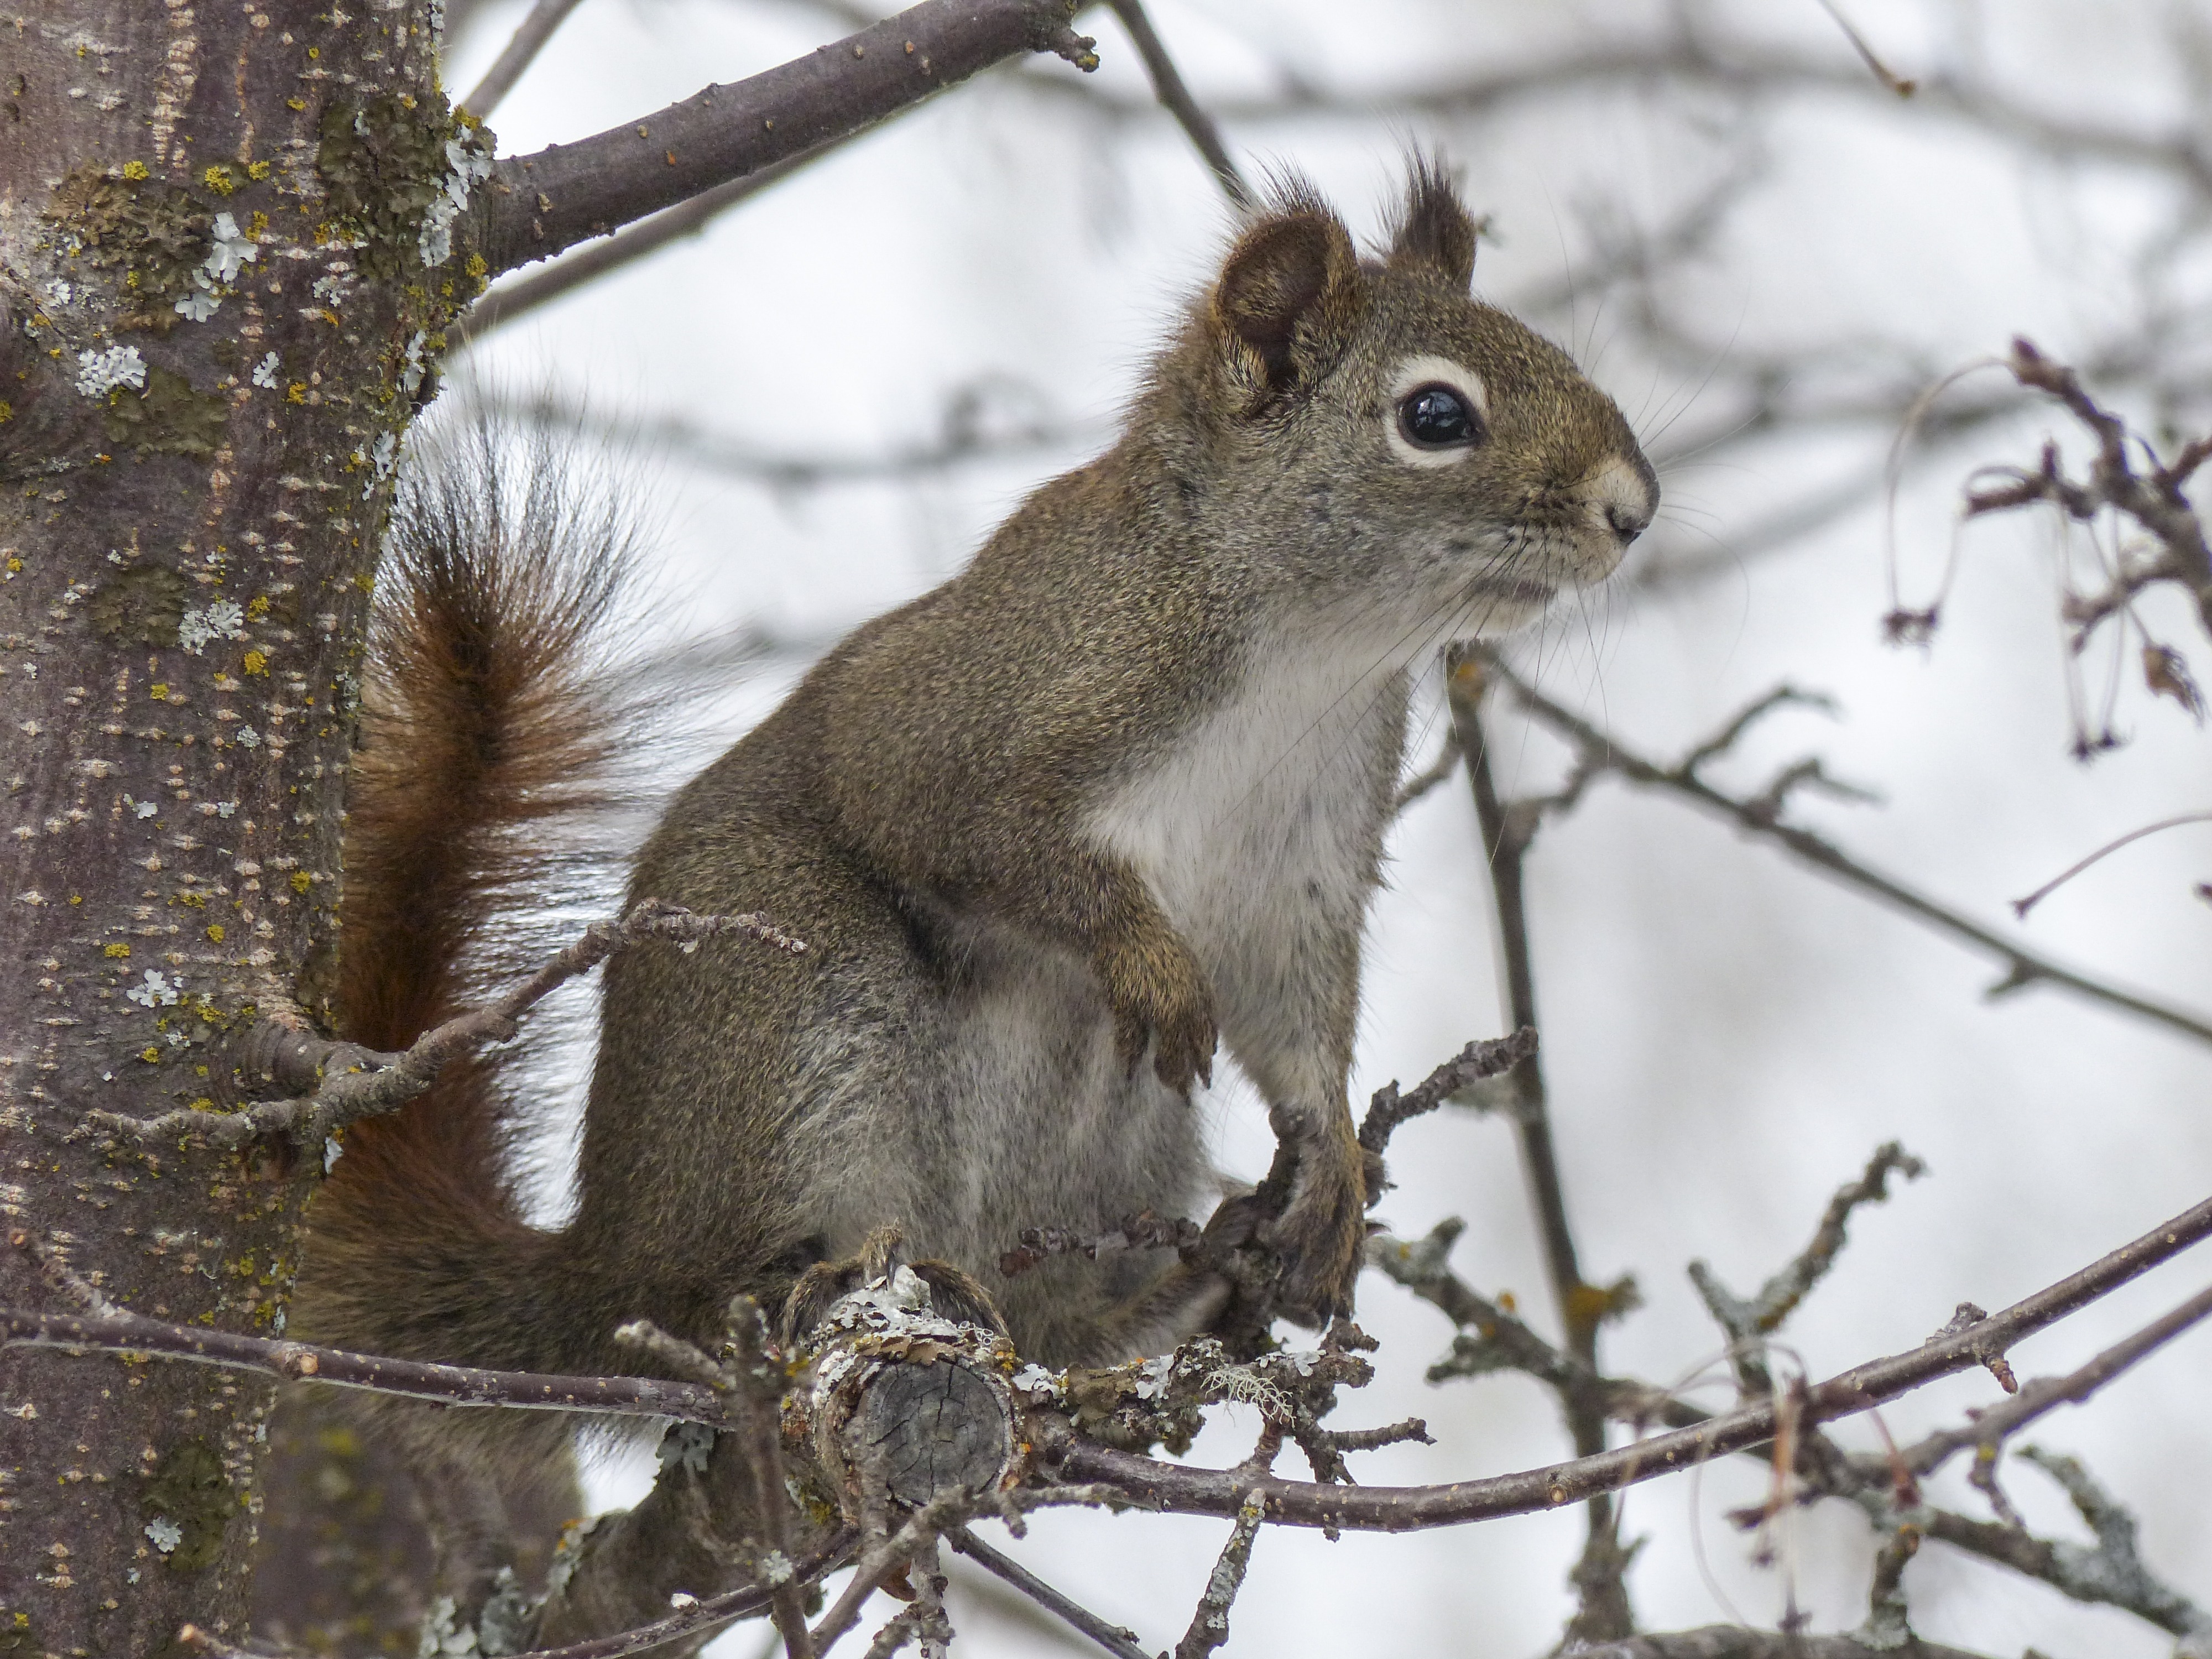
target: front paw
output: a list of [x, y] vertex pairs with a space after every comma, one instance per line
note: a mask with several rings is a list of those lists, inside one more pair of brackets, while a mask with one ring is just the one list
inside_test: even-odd
[[1210, 1084], [1218, 1031], [1212, 991], [1194, 957], [1173, 934], [1163, 931], [1151, 939], [1110, 951], [1101, 965], [1107, 1000], [1114, 1018], [1116, 1052], [1127, 1073], [1133, 1075], [1149, 1042], [1158, 1078], [1169, 1088], [1187, 1095], [1194, 1081]]
[[1290, 1200], [1280, 1217], [1265, 1230], [1265, 1239], [1281, 1265], [1278, 1291], [1281, 1311], [1299, 1322], [1317, 1326], [1352, 1311], [1354, 1285], [1364, 1259], [1367, 1194], [1364, 1158], [1346, 1118], [1340, 1133], [1300, 1145]]

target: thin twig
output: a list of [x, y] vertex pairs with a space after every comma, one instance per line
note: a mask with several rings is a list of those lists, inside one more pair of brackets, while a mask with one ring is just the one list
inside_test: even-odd
[[1595, 775], [1610, 774], [1636, 786], [1678, 795], [1757, 837], [1773, 842], [1838, 880], [1998, 960], [2007, 973], [1990, 990], [1996, 995], [2039, 983], [2063, 988], [2089, 1000], [2137, 1016], [2201, 1041], [2212, 1042], [2212, 1021], [2087, 977], [2020, 946], [1979, 923], [1875, 870], [1811, 830], [1779, 822], [1763, 800], [1732, 797], [1679, 766], [1668, 767], [1626, 749], [1617, 738], [1535, 690], [1488, 647], [1474, 646], [1487, 671], [1508, 686], [1519, 703], [1576, 748], [1578, 766]]
[[[747, 1464], [754, 1483], [756, 1515], [761, 1523], [769, 1557], [779, 1564], [788, 1561], [793, 1520], [781, 1451], [779, 1407], [787, 1378], [781, 1358], [772, 1351], [763, 1312], [751, 1297], [740, 1296], [732, 1302], [727, 1320], [732, 1389], [740, 1432], [747, 1443]], [[779, 1583], [764, 1570], [758, 1576], [772, 1581], [771, 1615], [786, 1644], [787, 1659], [815, 1659], [801, 1587], [786, 1576]]]
[[944, 1534], [955, 1551], [969, 1558], [1119, 1659], [1153, 1659], [1139, 1646], [1135, 1632], [1109, 1624], [972, 1534], [963, 1524], [948, 1525]]
[[944, 1494], [915, 1512], [895, 1534], [866, 1555], [843, 1591], [814, 1627], [811, 1637], [817, 1652], [825, 1654], [857, 1621], [860, 1608], [889, 1571], [908, 1559], [926, 1538], [933, 1537], [940, 1528], [972, 1512], [975, 1497], [963, 1491]]
[[[583, 436], [624, 447], [637, 447], [706, 471], [750, 480], [781, 493], [836, 485], [907, 482], [930, 477], [964, 465], [992, 464], [1060, 453], [1090, 442], [1099, 434], [1091, 427], [1033, 416], [1002, 425], [988, 420], [992, 396], [1007, 390], [1027, 390], [983, 379], [955, 387], [944, 398], [933, 434], [875, 454], [853, 453], [798, 454], [757, 446], [678, 415], [614, 421], [580, 404], [552, 393], [501, 404], [500, 416], [562, 434]], [[908, 422], [909, 430], [921, 430], [922, 422]], [[566, 260], [545, 275], [568, 269]], [[505, 290], [495, 290], [480, 307]]]
[[1428, 766], [1401, 785], [1393, 799], [1392, 814], [1394, 818], [1447, 780], [1459, 763], [1460, 755], [1456, 742], [1448, 732], [1437, 757]]
[[1250, 191], [1222, 140], [1215, 125], [1193, 97], [1139, 0], [1110, 0], [1111, 8], [1136, 46], [1161, 105], [1170, 111], [1198, 150], [1232, 205], [1243, 210], [1251, 205]]
[[2031, 910], [2053, 892], [2110, 854], [2136, 842], [2170, 829], [2212, 821], [2212, 811], [2197, 811], [2181, 815], [2136, 829], [2122, 836], [2090, 854], [2023, 898], [2011, 901], [2015, 917], [2024, 920]]
[[1978, 1413], [1966, 1427], [1937, 1431], [1899, 1454], [1902, 1464], [1917, 1476], [1931, 1473], [1955, 1452], [1968, 1446], [1993, 1446], [2061, 1404], [2080, 1403], [2170, 1340], [2212, 1315], [2212, 1287], [2208, 1289], [2106, 1350], [2062, 1378], [2034, 1378], [2003, 1402]]
[[1174, 1649], [1174, 1659], [1206, 1659], [1228, 1639], [1230, 1609], [1245, 1577], [1253, 1546], [1266, 1515], [1266, 1495], [1256, 1490], [1248, 1494], [1238, 1507], [1232, 1528], [1183, 1638]]
[[[2112, 1504], [2105, 1526], [2090, 1517], [2101, 1541], [2096, 1551], [2038, 1538], [2014, 1525], [1995, 1525], [1928, 1504], [1916, 1492], [1899, 1494], [1896, 1455], [1871, 1458], [1843, 1455], [1817, 1431], [1808, 1431], [1800, 1441], [1796, 1474], [1813, 1491], [1856, 1504], [1877, 1522], [1887, 1524], [1905, 1510], [1931, 1539], [2055, 1587], [2076, 1600], [2119, 1607], [2179, 1637], [2212, 1627], [2212, 1618], [2152, 1577], [2135, 1557], [2132, 1520]], [[1601, 1393], [1613, 1419], [1641, 1431], [1656, 1423], [1680, 1430], [1710, 1422], [1713, 1414], [1667, 1390], [1630, 1379], [1578, 1376], [1573, 1360], [1449, 1273], [1443, 1256], [1464, 1224], [1449, 1220], [1423, 1241], [1409, 1243], [1383, 1237], [1370, 1242], [1370, 1261], [1437, 1307], [1463, 1329], [1450, 1355], [1429, 1370], [1429, 1380], [1512, 1370], [1558, 1386], [1566, 1378]], [[2002, 1355], [1991, 1351], [1981, 1357], [2008, 1393], [2017, 1389]], [[1963, 1304], [1961, 1314], [1943, 1328], [1950, 1335], [1987, 1320], [1984, 1312]], [[1738, 1454], [1769, 1462], [1769, 1449], [1753, 1445]]]
[[[1480, 659], [1455, 647], [1446, 657], [1446, 689], [1456, 745], [1465, 759], [1492, 893], [1494, 924], [1505, 967], [1510, 1019], [1518, 1033], [1538, 1025], [1532, 955], [1524, 894], [1524, 857], [1535, 820], [1510, 814], [1496, 791], [1480, 707], [1484, 688]], [[1509, 1073], [1516, 1091], [1514, 1118], [1526, 1178], [1533, 1197], [1553, 1296], [1565, 1334], [1567, 1352], [1588, 1372], [1598, 1371], [1598, 1331], [1605, 1318], [1623, 1310], [1634, 1293], [1632, 1281], [1623, 1280], [1617, 1294], [1589, 1284], [1581, 1272], [1553, 1140], [1540, 1056], [1531, 1052]], [[1581, 1600], [1566, 1636], [1570, 1646], [1625, 1635], [1634, 1628], [1626, 1587], [1626, 1554], [1618, 1543], [1618, 1513], [1608, 1492], [1589, 1495], [1585, 1551], [1572, 1576]], [[1607, 1422], [1603, 1402], [1581, 1389], [1565, 1388], [1559, 1396], [1577, 1455], [1583, 1459], [1604, 1450]]]
[[459, 105], [456, 112], [486, 120], [580, 0], [538, 0], [485, 76]]
[[695, 1383], [647, 1377], [595, 1377], [502, 1371], [382, 1358], [198, 1327], [185, 1327], [126, 1312], [101, 1316], [49, 1314], [0, 1308], [0, 1348], [22, 1346], [122, 1353], [252, 1371], [286, 1379], [437, 1401], [447, 1406], [519, 1408], [638, 1417], [668, 1417], [725, 1429], [734, 1425], [713, 1390]]
[[[1267, 1493], [1270, 1521], [1284, 1524], [1395, 1532], [1470, 1522], [1503, 1515], [1544, 1510], [1703, 1464], [1716, 1457], [1764, 1445], [1777, 1433], [1778, 1407], [1771, 1400], [1751, 1402], [1696, 1425], [1565, 1463], [1477, 1480], [1405, 1488], [1306, 1483], [1165, 1463], [1067, 1436], [1046, 1435], [1062, 1475], [1109, 1484], [1171, 1512], [1233, 1516], [1250, 1490]], [[1964, 1330], [1947, 1330], [1911, 1351], [1862, 1364], [1806, 1390], [1798, 1418], [1806, 1427], [1861, 1413], [1942, 1376], [1974, 1367], [2212, 1235], [2211, 1199], [2085, 1267]]]
[[574, 942], [556, 952], [532, 975], [487, 1008], [465, 1012], [425, 1033], [404, 1053], [387, 1057], [346, 1046], [360, 1069], [347, 1070], [304, 1098], [261, 1102], [233, 1114], [185, 1108], [146, 1120], [96, 1109], [72, 1135], [81, 1137], [95, 1130], [141, 1143], [196, 1134], [217, 1149], [234, 1149], [265, 1137], [286, 1133], [300, 1146], [319, 1148], [326, 1137], [362, 1118], [393, 1111], [427, 1090], [447, 1064], [483, 1045], [512, 1039], [522, 1015], [564, 982], [590, 971], [607, 957], [650, 937], [672, 940], [688, 951], [705, 938], [742, 933], [789, 954], [804, 953], [806, 945], [757, 913], [730, 917], [704, 917], [659, 900], [647, 899], [617, 921], [594, 923]]
[[1534, 1059], [1538, 1050], [1538, 1034], [1532, 1025], [1524, 1024], [1510, 1035], [1499, 1039], [1471, 1041], [1456, 1056], [1440, 1066], [1412, 1091], [1401, 1095], [1395, 1079], [1375, 1092], [1357, 1137], [1363, 1150], [1379, 1155], [1384, 1152], [1394, 1132], [1406, 1121], [1435, 1109], [1450, 1097], [1477, 1082], [1505, 1073]]
[[1820, 3], [1838, 27], [1871, 72], [1885, 87], [1902, 98], [1910, 98], [1917, 88], [1916, 81], [1896, 76], [1875, 54], [1859, 32], [1844, 15], [1832, 0], [1818, 0]]
[[[700, 1638], [738, 1619], [757, 1615], [769, 1607], [769, 1591], [757, 1584], [700, 1599], [696, 1605], [648, 1625], [554, 1649], [539, 1649], [513, 1656], [511, 1659], [621, 1659], [690, 1638]], [[793, 1566], [793, 1583], [812, 1584], [848, 1560], [858, 1540], [856, 1533], [847, 1528]], [[292, 1659], [292, 1656], [258, 1645], [250, 1650], [234, 1645], [189, 1624], [179, 1630], [179, 1639], [216, 1659]]]
[[1924, 1173], [1925, 1165], [1893, 1140], [1877, 1149], [1860, 1178], [1840, 1188], [1831, 1200], [1809, 1244], [1747, 1300], [1735, 1297], [1703, 1260], [1691, 1262], [1687, 1272], [1709, 1311], [1729, 1337], [1740, 1383], [1746, 1393], [1768, 1392], [1772, 1385], [1759, 1352], [1765, 1337], [1776, 1331], [1832, 1267], [1846, 1240], [1846, 1224], [1852, 1212], [1861, 1205], [1887, 1200], [1887, 1179], [1893, 1172], [1914, 1179]]
[[700, 234], [725, 210], [762, 192], [858, 136], [854, 134], [731, 180], [626, 228], [609, 239], [568, 254], [544, 270], [495, 286], [479, 298], [447, 334], [456, 348], [474, 344], [493, 331], [611, 271], [636, 261], [674, 242]]

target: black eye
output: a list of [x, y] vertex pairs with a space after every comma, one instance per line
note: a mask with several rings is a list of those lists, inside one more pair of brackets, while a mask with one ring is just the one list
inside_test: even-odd
[[1419, 447], [1435, 449], [1472, 444], [1482, 436], [1479, 417], [1465, 396], [1448, 386], [1432, 384], [1416, 388], [1399, 403], [1399, 427], [1407, 440]]

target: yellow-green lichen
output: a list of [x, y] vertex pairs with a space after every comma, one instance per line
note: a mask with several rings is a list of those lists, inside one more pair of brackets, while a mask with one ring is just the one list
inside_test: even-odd
[[[179, 574], [159, 564], [143, 564], [125, 571], [103, 584], [92, 598], [89, 614], [96, 632], [112, 642], [173, 647], [185, 608], [187, 584]], [[167, 685], [154, 687], [152, 695], [166, 697]]]
[[397, 95], [382, 94], [358, 106], [337, 100], [325, 106], [320, 119], [316, 167], [327, 191], [326, 205], [333, 227], [349, 240], [363, 242], [356, 257], [364, 276], [393, 283], [422, 270], [418, 243], [425, 212], [441, 192], [448, 165], [445, 146], [456, 130], [441, 97], [434, 106], [410, 109]]
[[192, 272], [205, 260], [210, 246], [213, 216], [185, 191], [147, 179], [125, 167], [123, 178], [112, 177], [97, 166], [88, 164], [70, 171], [56, 189], [44, 217], [74, 241], [81, 258], [110, 278], [125, 308], [114, 327], [165, 332], [179, 320], [172, 301], [193, 288]]
[[230, 406], [220, 394], [197, 392], [185, 376], [159, 367], [149, 368], [143, 394], [133, 394], [120, 386], [112, 390], [103, 419], [110, 440], [149, 453], [210, 456], [222, 441]]

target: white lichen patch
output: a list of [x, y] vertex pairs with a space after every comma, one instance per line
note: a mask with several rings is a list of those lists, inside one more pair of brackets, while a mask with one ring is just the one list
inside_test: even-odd
[[445, 148], [450, 170], [441, 182], [441, 192], [426, 209], [418, 238], [418, 251], [424, 266], [433, 268], [444, 264], [452, 256], [451, 225], [466, 204], [474, 185], [489, 177], [493, 168], [490, 153], [473, 134], [447, 142]]
[[198, 655], [208, 642], [218, 639], [240, 641], [247, 637], [243, 628], [245, 614], [241, 606], [229, 600], [216, 600], [204, 609], [186, 609], [179, 624], [179, 644], [186, 651]]
[[150, 969], [144, 970], [143, 983], [127, 989], [125, 995], [128, 1000], [148, 1008], [176, 1005], [182, 981], [174, 985], [161, 971]]
[[395, 469], [398, 447], [398, 439], [387, 431], [378, 433], [367, 454], [356, 451], [355, 456], [356, 462], [368, 466], [372, 476], [364, 483], [362, 492], [363, 499], [368, 499], [380, 484], [388, 478]]
[[1065, 1389], [1065, 1376], [1031, 1362], [1011, 1378], [1011, 1387], [1033, 1397], [1040, 1395], [1053, 1399], [1058, 1399]]
[[278, 389], [282, 384], [280, 376], [281, 361], [278, 352], [271, 351], [252, 370], [251, 379], [255, 386], [265, 389]]
[[79, 392], [88, 397], [103, 397], [117, 386], [125, 385], [143, 390], [148, 366], [135, 345], [111, 346], [102, 351], [82, 350], [78, 353], [79, 371], [76, 382]]
[[428, 337], [425, 331], [417, 330], [408, 342], [405, 349], [400, 380], [403, 392], [411, 397], [419, 388], [428, 370], [423, 351]]
[[656, 1447], [656, 1463], [664, 1470], [678, 1464], [696, 1474], [704, 1474], [715, 1439], [715, 1431], [707, 1425], [687, 1421], [672, 1422]]
[[143, 1531], [158, 1552], [165, 1555], [173, 1551], [182, 1541], [182, 1529], [175, 1522], [165, 1516], [156, 1518], [146, 1525]]
[[227, 211], [215, 216], [210, 253], [192, 275], [196, 290], [174, 301], [173, 309], [191, 320], [204, 321], [215, 313], [229, 287], [247, 264], [257, 260], [260, 248], [252, 237], [240, 230], [234, 216]]

